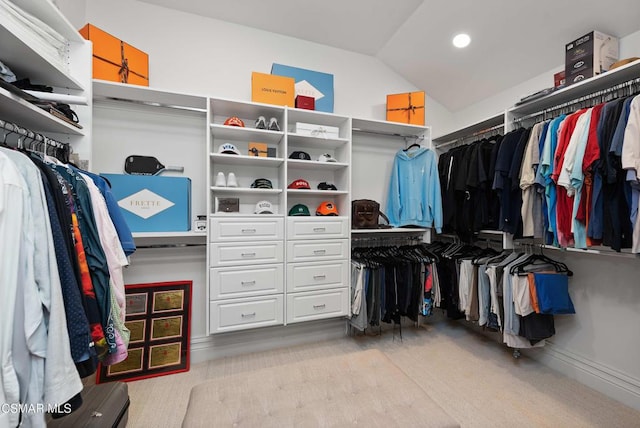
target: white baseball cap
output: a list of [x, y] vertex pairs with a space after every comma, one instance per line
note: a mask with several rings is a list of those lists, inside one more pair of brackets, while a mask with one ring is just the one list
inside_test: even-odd
[[337, 160], [327, 153], [323, 154], [322, 154], [318, 157], [318, 161], [323, 162], [337, 162]]
[[225, 143], [220, 146], [218, 150], [218, 153], [223, 153], [240, 155], [240, 151], [235, 147], [235, 145], [229, 143]]
[[273, 206], [272, 206], [271, 202], [264, 200], [263, 201], [259, 201], [256, 205], [255, 212], [255, 214], [274, 214]]

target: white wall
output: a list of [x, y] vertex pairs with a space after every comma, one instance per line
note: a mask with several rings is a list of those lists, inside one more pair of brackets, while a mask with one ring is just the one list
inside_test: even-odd
[[[63, 11], [69, 10], [68, 17], [78, 29], [89, 22], [148, 53], [150, 65], [150, 87], [249, 101], [251, 97], [251, 71], [269, 73], [273, 62], [334, 74], [334, 112], [349, 116], [385, 120], [386, 94], [419, 90], [393, 71], [377, 58], [226, 22], [185, 13], [136, 1], [118, 0], [106, 2], [88, 0], [86, 4], [86, 15], [82, 21], [77, 12], [79, 1], [61, 0]], [[428, 99], [426, 109], [427, 122], [439, 126], [450, 125], [450, 113], [433, 99]]]
[[[454, 113], [452, 122], [453, 124], [453, 129], [461, 128], [479, 121], [496, 113], [503, 112], [524, 96], [529, 95], [546, 88], [552, 87], [554, 83], [553, 78], [554, 74], [564, 69], [564, 64], [559, 64], [558, 66], [546, 72], [484, 100]], [[620, 53], [619, 57], [622, 59], [635, 56], [640, 58], [640, 30], [620, 39]], [[436, 132], [436, 137], [442, 133]]]

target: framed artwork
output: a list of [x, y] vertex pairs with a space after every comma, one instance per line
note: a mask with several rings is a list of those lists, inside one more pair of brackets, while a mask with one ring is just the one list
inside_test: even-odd
[[130, 340], [127, 359], [114, 365], [99, 364], [96, 383], [102, 383], [112, 381], [130, 381], [188, 371], [190, 358], [190, 341], [192, 280], [168, 282], [125, 285], [127, 310], [124, 324], [130, 331]]

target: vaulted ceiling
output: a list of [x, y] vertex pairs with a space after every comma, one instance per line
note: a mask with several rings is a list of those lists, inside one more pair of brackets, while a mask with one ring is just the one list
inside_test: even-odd
[[[377, 57], [418, 88], [422, 89], [452, 112], [456, 112], [485, 98], [564, 64], [564, 45], [594, 29], [620, 38], [640, 30], [640, 0], [591, 1], [587, 0], [481, 0], [324, 0], [320, 2], [293, 0], [241, 0], [233, 1], [189, 0], [141, 0], [148, 3], [261, 29]], [[467, 49], [456, 49], [451, 42], [452, 37], [459, 32], [469, 33], [473, 41]]]

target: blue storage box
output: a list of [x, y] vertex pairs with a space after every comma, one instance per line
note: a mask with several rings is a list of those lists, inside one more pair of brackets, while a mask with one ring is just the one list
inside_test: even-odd
[[315, 110], [332, 113], [334, 108], [334, 79], [332, 74], [325, 73], [273, 63], [272, 65], [271, 74], [275, 75], [291, 77], [295, 78], [295, 92], [296, 96], [301, 95], [315, 98]]
[[166, 232], [187, 231], [191, 230], [191, 179], [182, 177], [171, 177], [121, 174], [100, 174], [110, 182], [113, 193], [132, 232]]

